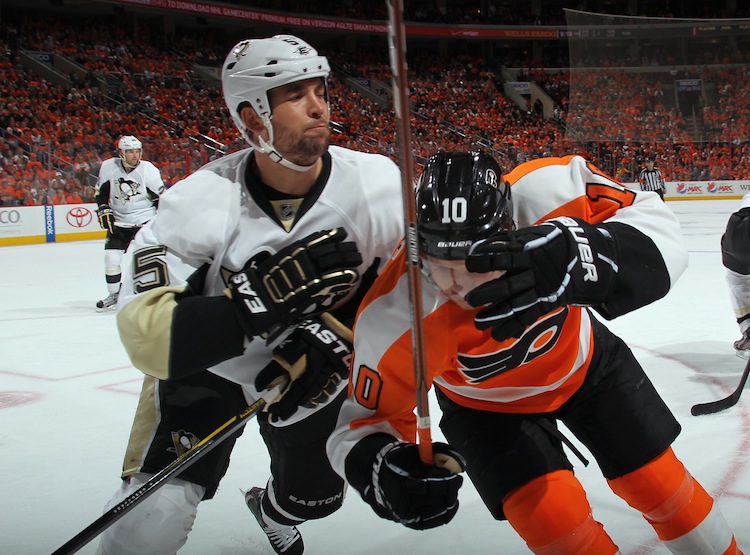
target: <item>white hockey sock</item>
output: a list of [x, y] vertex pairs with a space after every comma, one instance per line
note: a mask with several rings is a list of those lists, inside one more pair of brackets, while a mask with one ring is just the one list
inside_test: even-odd
[[[196, 517], [198, 505], [206, 491], [203, 487], [183, 480], [175, 479], [164, 485], [105, 530], [102, 535], [100, 549], [107, 555], [174, 555], [186, 542]], [[152, 476], [148, 474], [140, 473], [135, 475], [117, 491], [105, 507], [105, 512], [135, 491]]]

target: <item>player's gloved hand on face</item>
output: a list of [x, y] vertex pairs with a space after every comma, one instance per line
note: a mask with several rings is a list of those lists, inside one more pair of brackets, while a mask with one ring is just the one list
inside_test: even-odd
[[108, 231], [110, 234], [114, 232], [115, 218], [113, 211], [109, 205], [100, 205], [97, 210], [97, 214], [99, 222], [101, 228]]
[[465, 469], [465, 461], [461, 455], [446, 443], [433, 443], [433, 450], [435, 465], [429, 465], [422, 462], [420, 458], [417, 445], [409, 443], [393, 443], [378, 454], [373, 467], [373, 494], [370, 503], [378, 515], [400, 523], [409, 528], [420, 530], [430, 529], [448, 523], [455, 515], [459, 507], [458, 492], [463, 482], [463, 478], [459, 473]]
[[284, 248], [253, 267], [247, 267], [229, 277], [228, 295], [234, 302], [242, 325], [247, 336], [272, 336], [282, 329], [295, 324], [311, 313], [320, 311], [348, 293], [357, 283], [359, 276], [357, 268], [363, 261], [355, 243], [344, 241], [347, 235], [343, 227], [331, 230], [317, 232]]
[[288, 376], [291, 380], [289, 386], [279, 400], [270, 405], [268, 411], [273, 419], [285, 420], [292, 416], [300, 406], [310, 408], [326, 402], [339, 388], [339, 384], [348, 378], [353, 336], [351, 329], [327, 312], [318, 316], [314, 316], [304, 320], [274, 349], [272, 361], [256, 376], [255, 387], [260, 391], [266, 389], [279, 378]]
[[504, 275], [477, 287], [466, 295], [467, 302], [474, 307], [486, 306], [475, 315], [475, 324], [479, 330], [490, 328], [493, 338], [500, 341], [513, 337], [520, 337], [526, 328], [542, 316], [562, 306], [571, 305], [595, 306], [605, 303], [614, 289], [618, 270], [616, 242], [604, 225], [593, 225], [573, 217], [559, 217], [537, 225], [513, 231], [500, 232], [489, 238], [478, 241], [472, 246], [466, 260], [466, 268], [472, 272], [506, 271]]

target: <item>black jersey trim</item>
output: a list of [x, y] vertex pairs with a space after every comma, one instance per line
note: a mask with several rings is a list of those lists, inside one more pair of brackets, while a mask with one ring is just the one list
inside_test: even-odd
[[[282, 229], [286, 229], [278, 217], [270, 201], [299, 197], [282, 193], [262, 182], [255, 174], [253, 170], [255, 166], [255, 153], [251, 152], [245, 171], [245, 187], [253, 200], [266, 214], [270, 218], [278, 224]], [[315, 182], [305, 196], [290, 229], [292, 229], [308, 210], [316, 203], [329, 179], [332, 165], [330, 152], [325, 152], [322, 157], [323, 165], [320, 173]]]

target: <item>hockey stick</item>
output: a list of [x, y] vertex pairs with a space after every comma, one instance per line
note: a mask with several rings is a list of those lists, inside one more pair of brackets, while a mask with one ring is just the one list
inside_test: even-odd
[[434, 464], [431, 435], [426, 377], [424, 334], [420, 268], [414, 188], [414, 167], [410, 118], [409, 93], [407, 75], [405, 32], [403, 20], [403, 0], [386, 0], [389, 16], [388, 30], [390, 63], [393, 76], [392, 83], [394, 104], [399, 142], [399, 156], [402, 179], [402, 193], [404, 204], [405, 244], [407, 251], [407, 269], [412, 321], [412, 340], [416, 393], [418, 445], [421, 460], [427, 464]]
[[113, 507], [58, 549], [51, 555], [67, 555], [75, 553], [141, 502], [164, 485], [177, 474], [183, 471], [220, 443], [244, 426], [248, 420], [256, 415], [279, 396], [285, 385], [283, 382], [269, 390], [260, 398], [240, 413], [230, 419], [155, 475], [134, 492]]
[[748, 359], [739, 383], [736, 389], [727, 397], [718, 400], [694, 405], [691, 409], [691, 415], [697, 416], [716, 413], [727, 409], [733, 406], [738, 402], [742, 392], [750, 374], [750, 359]]

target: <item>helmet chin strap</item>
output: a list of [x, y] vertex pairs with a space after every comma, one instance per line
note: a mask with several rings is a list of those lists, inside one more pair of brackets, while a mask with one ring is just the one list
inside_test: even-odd
[[135, 165], [131, 165], [127, 163], [125, 155], [124, 154], [120, 156], [122, 164], [126, 171], [131, 171], [136, 168], [139, 164], [140, 162], [140, 158], [139, 161]]
[[269, 140], [265, 141], [261, 136], [258, 136], [258, 140], [259, 144], [255, 144], [252, 140], [249, 140], [250, 144], [259, 152], [266, 154], [275, 162], [280, 164], [283, 166], [298, 172], [305, 172], [313, 168], [315, 164], [304, 166], [296, 164], [286, 159], [277, 151], [273, 145], [273, 131], [270, 119], [268, 116], [263, 116], [264, 124], [269, 136]]

